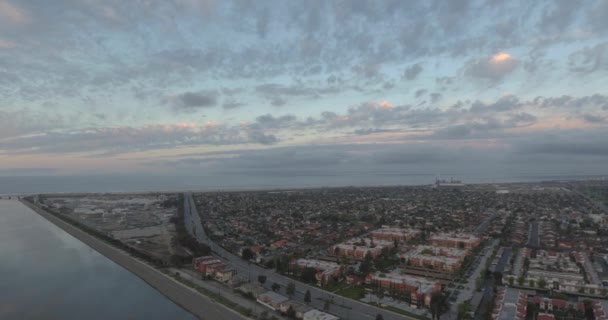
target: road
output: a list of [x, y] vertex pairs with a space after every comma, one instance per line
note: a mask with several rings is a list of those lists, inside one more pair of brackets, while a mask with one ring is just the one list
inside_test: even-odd
[[540, 247], [539, 234], [539, 221], [533, 221], [530, 225], [529, 229], [528, 236], [527, 246], [530, 247], [536, 248]]
[[505, 248], [502, 253], [501, 257], [499, 259], [495, 268], [495, 271], [500, 273], [504, 272], [504, 270], [511, 256], [512, 250], [512, 248]]
[[480, 236], [484, 234], [487, 229], [490, 225], [490, 224], [498, 215], [498, 213], [496, 212], [492, 212], [491, 215], [488, 216], [474, 231], [477, 236]]
[[133, 257], [119, 249], [93, 236], [47, 212], [37, 207], [26, 202], [23, 202], [25, 205], [85, 244], [131, 272], [143, 280], [171, 300], [183, 308], [201, 319], [243, 320], [247, 318], [224, 306], [213, 301], [207, 297], [167, 276], [148, 264]]
[[[485, 268], [486, 262], [490, 257], [492, 253], [499, 243], [499, 239], [494, 239], [490, 245], [488, 245], [484, 248], [485, 252], [477, 261], [479, 261], [470, 277], [467, 279], [467, 283], [462, 285], [465, 288], [461, 289], [453, 288], [456, 290], [460, 290], [460, 294], [458, 296], [456, 301], [452, 303], [449, 311], [445, 315], [441, 316], [441, 319], [457, 319], [458, 309], [458, 305], [468, 300], [472, 299], [474, 293], [476, 289], [476, 281], [478, 277], [485, 278], [482, 272]], [[458, 284], [459, 286], [462, 284]]]
[[275, 272], [247, 262], [218, 245], [208, 237], [203, 227], [202, 222], [191, 193], [186, 193], [184, 196], [184, 220], [186, 224], [186, 228], [199, 242], [207, 244], [215, 254], [229, 263], [239, 274], [248, 276], [251, 282], [256, 282], [258, 275], [265, 275], [267, 279], [264, 286], [270, 290], [272, 283], [277, 283], [283, 287], [281, 291], [284, 295], [286, 285], [291, 282], [296, 283], [296, 294], [291, 298], [304, 303], [304, 296], [306, 291], [309, 290], [313, 299], [309, 305], [322, 311], [326, 300], [334, 301], [328, 312], [337, 316], [342, 319], [363, 320], [375, 319], [378, 314], [381, 314], [385, 320], [409, 319], [416, 319], [407, 316], [382, 309], [338, 295], [322, 290], [316, 287], [292, 280]]
[[593, 204], [597, 209], [605, 214], [608, 214], [608, 207], [603, 203], [592, 198], [582, 192], [581, 192], [574, 186], [569, 186], [569, 190], [579, 195], [587, 200]]
[[588, 277], [590, 282], [597, 285], [602, 286], [602, 282], [597, 272], [594, 267], [593, 263], [591, 261], [589, 256], [586, 252], [582, 252], [583, 257], [585, 261], [585, 264], [583, 264], [586, 273]]

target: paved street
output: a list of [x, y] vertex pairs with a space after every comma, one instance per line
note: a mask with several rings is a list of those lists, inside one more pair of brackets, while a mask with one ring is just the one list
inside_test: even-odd
[[[200, 242], [209, 245], [214, 253], [228, 262], [236, 269], [239, 274], [249, 277], [251, 282], [257, 282], [258, 275], [264, 275], [268, 278], [264, 286], [270, 290], [271, 285], [276, 282], [282, 286], [281, 292], [285, 294], [285, 288], [289, 282], [294, 282], [296, 281], [278, 274], [273, 271], [261, 267], [247, 262], [237, 256], [232, 254], [211, 240], [206, 234], [191, 194], [187, 192], [184, 197], [184, 217], [187, 230]], [[343, 319], [364, 320], [375, 319], [377, 314], [382, 314], [385, 320], [408, 319], [415, 319], [406, 316], [385, 310], [360, 302], [324, 291], [316, 287], [302, 283], [296, 282], [296, 293], [293, 299], [303, 302], [306, 290], [310, 290], [313, 299], [310, 305], [322, 311], [326, 300], [334, 301], [330, 308], [329, 312]]]
[[535, 221], [530, 224], [529, 228], [527, 246], [530, 247], [537, 248], [540, 246], [539, 235], [539, 221]]
[[458, 305], [463, 302], [472, 299], [474, 293], [476, 288], [476, 280], [479, 276], [483, 277], [482, 272], [484, 270], [486, 262], [491, 256], [493, 251], [499, 243], [499, 240], [493, 239], [491, 244], [485, 247], [485, 254], [478, 259], [479, 262], [475, 268], [471, 276], [467, 279], [467, 283], [463, 285], [464, 289], [460, 290], [457, 300], [453, 303], [452, 303], [449, 311], [440, 318], [442, 319], [457, 319], [458, 310]]

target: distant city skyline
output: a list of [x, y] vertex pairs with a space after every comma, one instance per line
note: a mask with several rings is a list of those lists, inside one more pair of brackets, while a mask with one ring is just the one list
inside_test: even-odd
[[195, 172], [285, 175], [304, 172], [335, 174], [404, 173], [455, 174], [478, 171], [491, 173], [606, 174], [608, 154], [608, 1], [362, 1], [215, 1], [211, 0], [131, 1], [30, 1], [0, 0], [0, 175], [181, 174]]

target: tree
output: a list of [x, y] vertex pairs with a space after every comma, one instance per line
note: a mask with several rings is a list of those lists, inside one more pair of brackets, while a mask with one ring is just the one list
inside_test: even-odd
[[323, 306], [324, 311], [329, 311], [330, 307], [330, 301], [328, 300], [326, 300], [324, 304], [324, 308]]
[[381, 315], [383, 314], [377, 314], [376, 319], [377, 320], [384, 320], [383, 316]]
[[254, 258], [254, 253], [249, 247], [242, 249], [241, 255], [244, 260], [248, 261]]
[[513, 277], [509, 277], [508, 280], [510, 286], [512, 286], [514, 282], [514, 278]]
[[303, 269], [300, 276], [303, 281], [307, 283], [312, 283], [316, 282], [316, 273], [317, 273], [316, 269], [308, 267]]
[[274, 282], [271, 287], [272, 290], [276, 292], [277, 291], [279, 291], [281, 287], [280, 284], [279, 284], [275, 282]]
[[545, 289], [543, 288], [545, 288], [547, 284], [545, 280], [544, 279], [540, 279], [538, 282], [538, 287]]
[[290, 318], [295, 318], [296, 316], [296, 311], [292, 308], [294, 307], [290, 306], [289, 307], [287, 310], [286, 315]]
[[265, 281], [266, 283], [267, 277], [268, 276], [263, 275], [258, 275], [258, 280], [261, 285], [264, 285]]
[[306, 303], [310, 303], [311, 301], [311, 294], [309, 290], [307, 290], [305, 294], [304, 300]]
[[535, 319], [536, 317], [537, 312], [538, 314], [538, 309], [536, 303], [532, 302], [528, 302], [527, 305], [527, 314], [532, 315], [532, 319]]
[[517, 281], [520, 286], [524, 284], [525, 280], [523, 276], [519, 276], [517, 280]]
[[432, 319], [439, 319], [439, 316], [448, 309], [447, 301], [445, 296], [441, 293], [434, 293], [431, 297], [431, 311]]
[[296, 290], [295, 283], [291, 282], [287, 285], [286, 292], [290, 297], [294, 295]]
[[464, 302], [460, 304], [459, 303], [457, 311], [458, 310], [457, 318], [458, 320], [465, 319], [470, 308], [470, 305], [466, 302]]
[[529, 285], [530, 287], [534, 287], [535, 285], [535, 281], [531, 279], [530, 281], [529, 279]]
[[364, 260], [360, 263], [359, 268], [359, 272], [363, 275], [367, 275], [371, 270], [373, 266], [373, 259], [369, 251], [366, 255]]
[[264, 310], [266, 311], [261, 312], [260, 315], [260, 319], [268, 319], [268, 311]]

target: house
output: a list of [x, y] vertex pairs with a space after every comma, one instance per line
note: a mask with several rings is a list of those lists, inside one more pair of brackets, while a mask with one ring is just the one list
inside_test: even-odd
[[441, 233], [432, 236], [429, 240], [434, 246], [452, 247], [461, 248], [472, 249], [476, 247], [481, 243], [481, 239], [471, 234], [462, 233], [456, 234]]
[[371, 232], [372, 237], [379, 239], [390, 241], [398, 241], [405, 242], [410, 240], [416, 237], [422, 233], [418, 230], [398, 228], [384, 227], [383, 228], [375, 230]]
[[288, 298], [273, 291], [268, 291], [261, 294], [259, 294], [256, 300], [261, 304], [273, 310], [279, 310], [281, 303], [285, 302], [285, 301], [289, 300]]
[[324, 261], [313, 259], [297, 259], [291, 263], [293, 267], [296, 267], [302, 270], [302, 269], [311, 268], [317, 270], [316, 278], [318, 283], [326, 282], [333, 278], [337, 277], [341, 275], [342, 271], [341, 267], [337, 263]]
[[311, 310], [303, 314], [303, 320], [339, 320], [339, 318], [330, 314], [314, 309]]
[[389, 249], [394, 247], [394, 242], [385, 240], [369, 238], [353, 238], [345, 242], [335, 245], [330, 248], [330, 254], [333, 254], [337, 256], [341, 256], [353, 259], [362, 260], [369, 254], [373, 258], [374, 258], [380, 255], [384, 249]]
[[366, 283], [376, 285], [387, 290], [392, 290], [400, 292], [410, 292], [412, 299], [412, 303], [416, 303], [418, 301], [422, 301], [422, 304], [426, 306], [430, 306], [432, 294], [441, 291], [441, 285], [438, 281], [429, 279], [422, 277], [402, 274], [390, 273], [384, 273], [376, 272], [374, 273], [370, 273], [366, 278]]
[[287, 245], [289, 241], [285, 239], [274, 242], [269, 246], [273, 249], [277, 249], [283, 247]]
[[313, 308], [303, 304], [294, 300], [288, 300], [281, 303], [280, 303], [279, 307], [279, 311], [284, 314], [286, 314], [290, 308], [294, 310], [296, 319], [302, 319], [304, 314], [305, 313], [313, 309]]
[[527, 311], [527, 296], [525, 292], [512, 288], [502, 288], [498, 290], [495, 300], [495, 305], [491, 317], [492, 320], [525, 320]]

